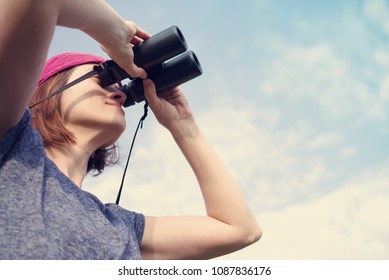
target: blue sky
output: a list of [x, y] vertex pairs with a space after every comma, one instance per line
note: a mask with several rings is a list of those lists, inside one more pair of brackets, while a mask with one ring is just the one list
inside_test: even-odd
[[[179, 25], [186, 38], [188, 45], [199, 57], [205, 74], [183, 86], [198, 121], [208, 138], [237, 180], [264, 229], [264, 236], [257, 244], [223, 258], [258, 259], [387, 259], [389, 255], [389, 224], [385, 214], [389, 211], [389, 128], [389, 3], [380, 0], [340, 1], [259, 1], [128, 1], [113, 0], [108, 1], [124, 18], [132, 20], [152, 34], [156, 33], [172, 25]], [[167, 132], [150, 115], [137, 141], [121, 203], [127, 208], [153, 215], [195, 214], [204, 212], [195, 178]], [[124, 157], [121, 165], [96, 178], [86, 180], [84, 188], [94, 193], [107, 202], [114, 202], [133, 131], [142, 112], [142, 105], [126, 109], [128, 128], [119, 142]], [[104, 55], [97, 44], [79, 31], [58, 28], [49, 55], [67, 51], [82, 51]]]

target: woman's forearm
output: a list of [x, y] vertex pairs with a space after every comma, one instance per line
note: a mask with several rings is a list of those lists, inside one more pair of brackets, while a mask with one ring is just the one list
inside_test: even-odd
[[177, 128], [173, 131], [171, 131], [174, 138], [193, 170], [199, 183], [204, 200], [208, 216], [213, 218], [233, 227], [243, 235], [247, 236], [250, 241], [259, 239], [261, 231], [257, 222], [245, 199], [230, 173], [221, 161], [216, 153], [197, 126], [194, 121], [189, 121], [185, 127]]
[[97, 41], [106, 48], [113, 49], [126, 47], [129, 43], [131, 39], [135, 34], [135, 29], [132, 34], [129, 34], [129, 29], [125, 22], [118, 13], [103, 0], [89, 0], [85, 1], [73, 0], [62, 0], [63, 3], [59, 15], [57, 24], [63, 26], [78, 29], [86, 33]]

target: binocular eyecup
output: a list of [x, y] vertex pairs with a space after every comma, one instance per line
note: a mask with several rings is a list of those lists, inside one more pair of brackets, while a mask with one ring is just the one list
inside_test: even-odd
[[[147, 73], [149, 79], [153, 81], [156, 87], [157, 93], [163, 92], [186, 82], [202, 74], [202, 69], [199, 61], [193, 51], [187, 51], [187, 45], [184, 37], [178, 26], [173, 26], [151, 37], [140, 44], [133, 47], [134, 57], [134, 63], [138, 66], [144, 68]], [[124, 108], [145, 100], [143, 85], [142, 79], [135, 79], [129, 76], [127, 72], [119, 66], [113, 60], [109, 60], [94, 68], [98, 73], [102, 86], [108, 86], [120, 82], [125, 79], [130, 79], [129, 84], [124, 85], [120, 88], [127, 96]]]

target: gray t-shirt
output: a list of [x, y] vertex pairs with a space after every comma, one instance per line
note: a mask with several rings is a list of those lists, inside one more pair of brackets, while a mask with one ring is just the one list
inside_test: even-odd
[[0, 259], [141, 259], [140, 246], [144, 229], [144, 215], [126, 210], [114, 204], [104, 204], [95, 196], [78, 188], [69, 178], [64, 175], [50, 159], [46, 156], [40, 135], [31, 125], [31, 116], [27, 109], [22, 119], [0, 142]]

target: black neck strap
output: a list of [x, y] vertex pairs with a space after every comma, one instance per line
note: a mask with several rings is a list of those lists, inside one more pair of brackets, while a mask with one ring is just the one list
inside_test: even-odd
[[30, 109], [41, 103], [54, 96], [57, 95], [67, 89], [89, 78], [99, 73], [97, 72], [99, 71], [93, 70], [89, 72], [80, 77], [73, 81], [67, 84], [51, 94], [43, 99], [35, 103], [28, 108]]
[[139, 121], [136, 129], [134, 134], [130, 149], [125, 167], [123, 174], [121, 184], [118, 193], [117, 198], [115, 203], [118, 205], [119, 205], [119, 203], [123, 187], [127, 169], [129, 164], [129, 162], [132, 152], [138, 132], [139, 128], [143, 128], [143, 123], [147, 116], [148, 112], [148, 103], [149, 102], [145, 101], [144, 109], [144, 113], [140, 120]]

